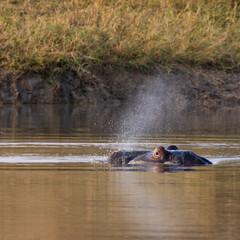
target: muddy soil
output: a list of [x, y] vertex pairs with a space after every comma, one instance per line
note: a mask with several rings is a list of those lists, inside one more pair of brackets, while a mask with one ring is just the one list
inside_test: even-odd
[[146, 74], [139, 72], [131, 72], [120, 70], [109, 73], [97, 73], [89, 75], [85, 74], [78, 76], [72, 73], [67, 73], [54, 77], [53, 81], [39, 74], [31, 73], [18, 74], [13, 71], [7, 71], [0, 69], [0, 104], [77, 104], [83, 107], [105, 105], [105, 104], [118, 105], [133, 102], [140, 98], [156, 97], [156, 101], [160, 104], [185, 107], [197, 106], [204, 107], [233, 106], [240, 105], [240, 73], [227, 73], [226, 71], [185, 69], [169, 71], [162, 69]]

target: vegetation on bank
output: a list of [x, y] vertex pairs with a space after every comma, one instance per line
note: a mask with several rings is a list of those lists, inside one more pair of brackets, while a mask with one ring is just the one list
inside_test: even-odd
[[175, 64], [188, 64], [192, 66], [209, 66], [226, 69], [239, 69], [240, 65], [240, 5], [237, 0], [138, 0], [60, 0], [1, 0], [0, 5], [0, 68], [28, 71], [55, 73], [61, 71], [73, 71], [78, 72], [87, 71], [96, 67], [101, 69], [114, 67], [141, 68], [168, 66]]

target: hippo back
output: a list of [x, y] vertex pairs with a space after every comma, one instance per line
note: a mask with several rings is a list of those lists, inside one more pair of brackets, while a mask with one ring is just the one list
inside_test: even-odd
[[195, 154], [194, 152], [190, 151], [185, 151], [175, 150], [177, 151], [172, 150], [171, 152], [170, 150], [170, 162], [172, 162], [180, 165], [189, 166], [197, 166], [209, 164], [213, 164], [208, 160]]

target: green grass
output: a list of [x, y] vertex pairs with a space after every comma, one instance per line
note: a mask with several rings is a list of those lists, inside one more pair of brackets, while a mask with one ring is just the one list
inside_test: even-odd
[[236, 1], [224, 0], [113, 0], [60, 0], [1, 0], [0, 5], [0, 67], [7, 69], [14, 69], [22, 71], [28, 71], [54, 73], [65, 71], [81, 72], [96, 68], [100, 69], [121, 67], [128, 68], [144, 68], [175, 65], [206, 66], [224, 69], [239, 69], [240, 65], [240, 7]]

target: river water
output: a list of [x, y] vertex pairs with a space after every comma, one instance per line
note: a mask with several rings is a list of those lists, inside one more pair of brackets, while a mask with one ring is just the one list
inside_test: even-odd
[[[208, 111], [202, 111], [191, 109], [161, 109], [156, 113], [154, 109], [144, 110], [140, 108], [131, 109], [107, 108], [82, 110], [75, 106], [45, 106], [0, 106], [0, 240], [79, 239], [216, 239], [239, 239], [240, 229], [240, 108], [227, 108]], [[107, 156], [116, 149], [145, 149], [152, 150], [158, 145], [166, 146], [174, 144], [185, 150], [191, 150], [198, 154], [211, 160], [214, 164], [210, 166], [168, 170], [162, 169], [159, 165], [114, 167], [107, 164]]]

